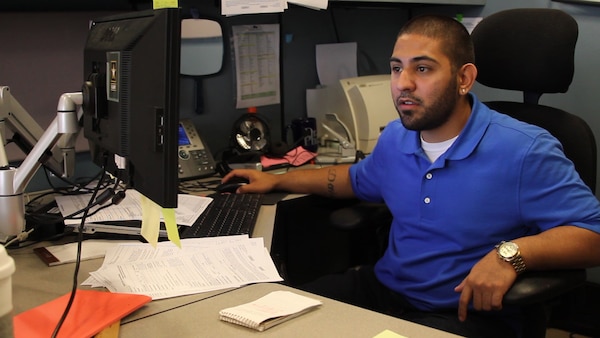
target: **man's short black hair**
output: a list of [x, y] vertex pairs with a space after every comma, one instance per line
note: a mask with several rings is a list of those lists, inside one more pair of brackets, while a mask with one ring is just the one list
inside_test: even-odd
[[454, 70], [456, 70], [468, 63], [474, 63], [475, 59], [473, 43], [470, 34], [464, 26], [454, 18], [448, 16], [431, 14], [415, 16], [405, 24], [399, 32], [398, 37], [408, 34], [422, 35], [437, 40], [441, 41], [442, 52], [448, 57]]

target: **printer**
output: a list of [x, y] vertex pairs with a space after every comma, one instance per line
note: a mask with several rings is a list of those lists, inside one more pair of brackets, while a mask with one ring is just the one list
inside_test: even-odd
[[[383, 74], [340, 79], [336, 85], [307, 90], [307, 116], [316, 118], [317, 124], [317, 135], [320, 141], [319, 155], [321, 152], [321, 145], [326, 149], [332, 149], [328, 144], [331, 140], [337, 140], [341, 144], [350, 144], [354, 146], [354, 151], [358, 150], [368, 155], [372, 151], [382, 130], [391, 121], [398, 118], [398, 114], [393, 102], [390, 85], [390, 74]], [[339, 156], [348, 155], [348, 153], [343, 154], [339, 151]]]

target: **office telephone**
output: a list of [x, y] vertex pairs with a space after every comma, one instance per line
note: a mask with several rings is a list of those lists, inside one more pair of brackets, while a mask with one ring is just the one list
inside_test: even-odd
[[179, 139], [178, 160], [179, 164], [178, 168], [179, 172], [178, 176], [180, 180], [190, 179], [214, 175], [216, 172], [216, 165], [213, 157], [210, 151], [205, 145], [191, 120], [184, 119], [179, 122]]

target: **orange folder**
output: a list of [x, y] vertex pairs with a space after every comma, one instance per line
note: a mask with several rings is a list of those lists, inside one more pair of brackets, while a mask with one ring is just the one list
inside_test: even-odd
[[[143, 295], [107, 292], [90, 290], [77, 290], [72, 306], [56, 338], [75, 338], [81, 337], [90, 338], [112, 324], [151, 301], [151, 297]], [[69, 293], [56, 299], [14, 316], [13, 322], [14, 338], [20, 338], [51, 337], [65, 309], [71, 294]]]

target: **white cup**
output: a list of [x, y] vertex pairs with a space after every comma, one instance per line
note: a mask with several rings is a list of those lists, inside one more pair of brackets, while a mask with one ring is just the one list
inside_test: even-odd
[[0, 337], [13, 337], [12, 314], [13, 309], [12, 298], [12, 275], [15, 270], [15, 266], [13, 258], [8, 255], [4, 246], [0, 245]]

